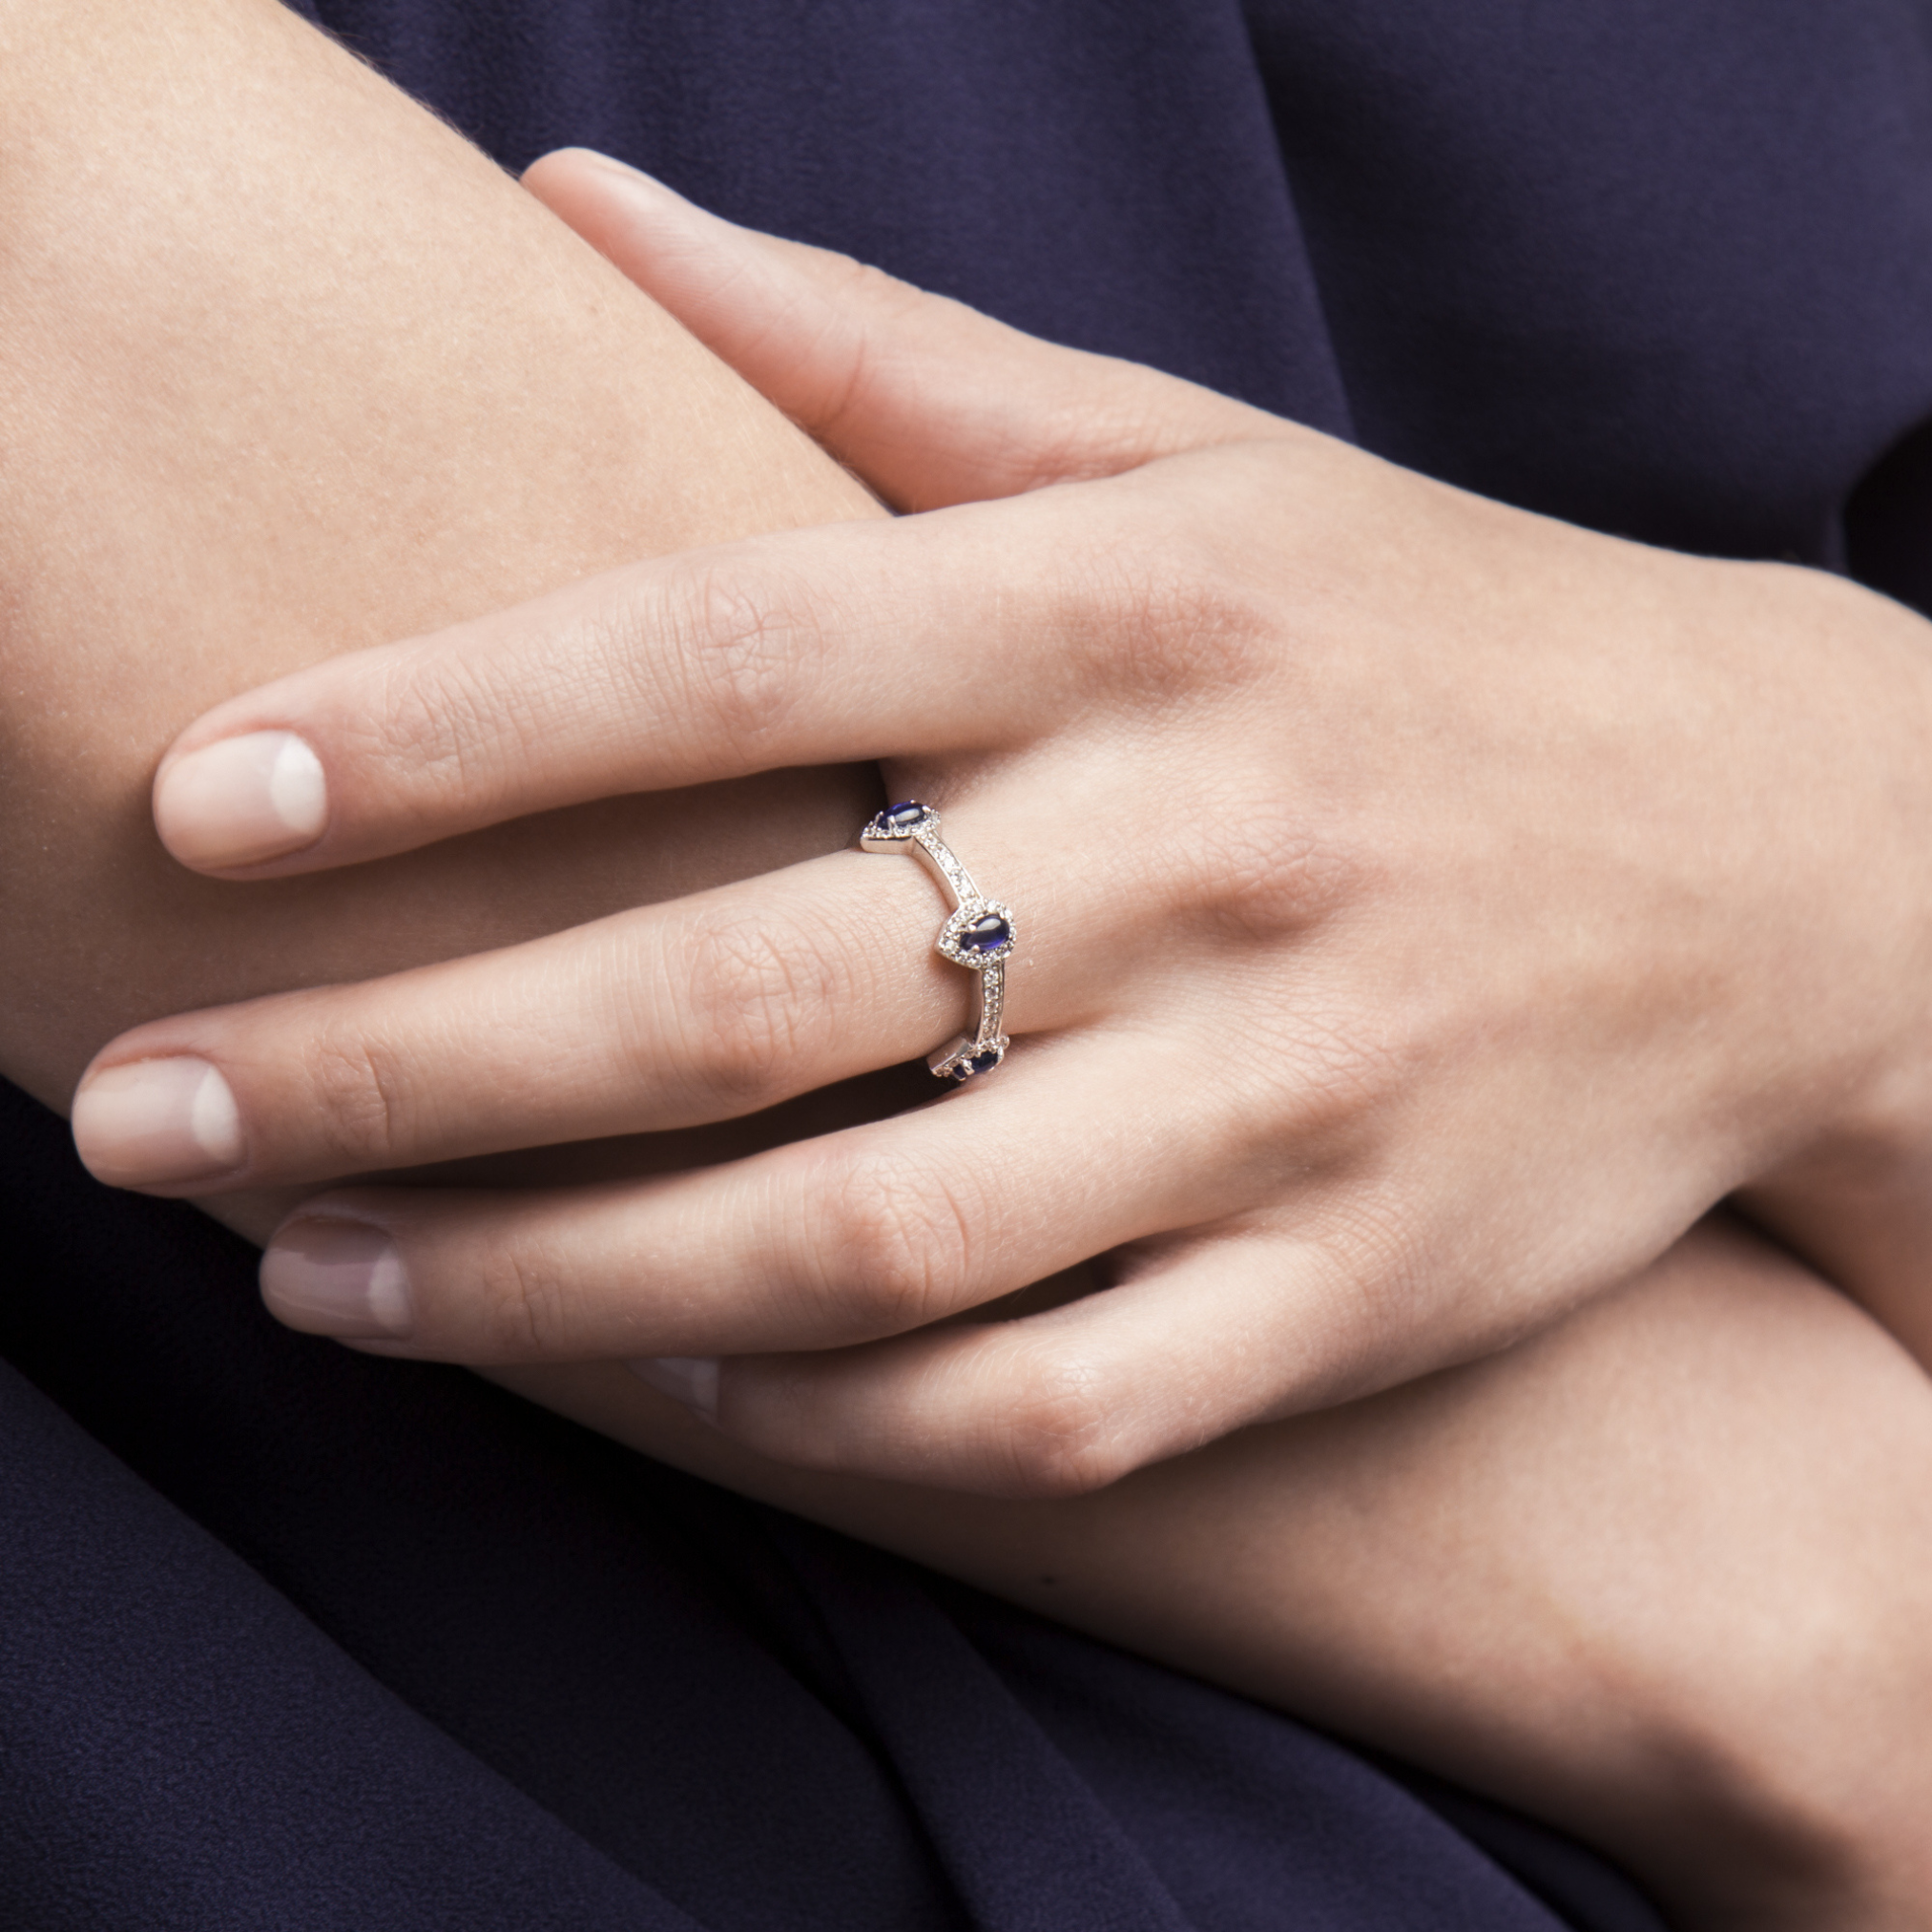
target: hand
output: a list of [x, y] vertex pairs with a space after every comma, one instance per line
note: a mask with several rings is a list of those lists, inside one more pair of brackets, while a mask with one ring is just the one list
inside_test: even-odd
[[[1052, 348], [839, 260], [731, 229], [607, 163], [565, 156], [537, 174], [538, 192], [896, 507], [921, 514], [756, 540], [618, 571], [492, 619], [329, 662], [216, 709], [177, 739], [156, 780], [157, 824], [177, 858], [236, 879], [343, 865], [573, 800], [834, 759], [882, 758], [892, 796], [929, 799], [981, 885], [1018, 909], [1007, 1066], [940, 1105], [678, 1177], [523, 1195], [364, 1189], [316, 1199], [281, 1230], [263, 1265], [271, 1306], [301, 1327], [470, 1362], [653, 1357], [725, 1431], [773, 1458], [1002, 1492], [1073, 1492], [1253, 1421], [1342, 1400], [1496, 1347], [1645, 1264], [1719, 1197], [1774, 1172], [1880, 1145], [1908, 1173], [1926, 1144], [1931, 935], [1918, 878], [1931, 833], [1927, 627], [1897, 607], [1819, 574], [1651, 551], [1476, 499], [1155, 373]], [[919, 867], [851, 851], [491, 955], [142, 1027], [99, 1055], [75, 1103], [78, 1144], [102, 1177], [173, 1194], [314, 1179], [509, 1147], [717, 1120], [921, 1053], [961, 1026], [965, 976], [929, 952], [944, 906]], [[1018, 1320], [940, 1322], [1100, 1254], [1107, 1290]]]

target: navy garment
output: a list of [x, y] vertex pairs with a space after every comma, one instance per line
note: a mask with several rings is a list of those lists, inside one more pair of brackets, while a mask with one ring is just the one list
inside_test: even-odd
[[1932, 4], [1917, 0], [315, 0], [315, 10], [349, 42], [515, 169], [558, 144], [588, 143], [647, 169], [731, 218], [839, 248], [1052, 339], [1155, 364], [1485, 493], [1647, 541], [1716, 553], [1838, 561], [1843, 505], [1886, 449], [1932, 411]]
[[[187, 1209], [108, 1195], [77, 1171], [59, 1121], [10, 1091], [0, 1096], [0, 1194], [10, 1277], [0, 1317], [0, 1922], [29, 1927], [524, 1928], [1031, 1932], [1657, 1932], [1656, 1916], [1615, 1873], [1555, 1836], [1228, 1696], [634, 1457], [454, 1370], [373, 1361], [278, 1330], [259, 1309], [249, 1251]], [[513, 167], [566, 141], [604, 147], [738, 219], [842, 248], [1049, 336], [1166, 366], [1505, 499], [1669, 545], [1840, 564], [1929, 603], [1932, 387], [1932, 24], [1915, 0], [316, 0], [307, 10]]]

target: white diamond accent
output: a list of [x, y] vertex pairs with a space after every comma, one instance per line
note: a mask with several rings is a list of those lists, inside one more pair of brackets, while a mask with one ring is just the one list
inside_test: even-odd
[[[928, 1057], [927, 1066], [937, 1077], [962, 1083], [976, 1076], [968, 1063], [992, 1051], [997, 1067], [1010, 1042], [1001, 1029], [1007, 962], [1017, 941], [1017, 924], [1009, 908], [982, 895], [968, 872], [940, 837], [940, 814], [929, 805], [922, 805], [923, 819], [908, 826], [888, 825], [883, 813], [876, 815], [860, 833], [861, 849], [872, 852], [904, 851], [921, 859], [956, 903], [934, 944], [945, 958], [972, 971], [979, 989], [979, 1015], [974, 1034], [954, 1038]], [[975, 953], [960, 945], [959, 938], [966, 925], [990, 911], [1005, 922], [1008, 936], [995, 953]]]

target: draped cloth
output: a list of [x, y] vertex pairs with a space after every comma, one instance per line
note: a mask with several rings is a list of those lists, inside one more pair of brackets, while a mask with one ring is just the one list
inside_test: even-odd
[[[79, 1171], [57, 1118], [6, 1089], [0, 1122], [0, 1921], [39, 1932], [131, 1927], [623, 1932], [1254, 1932], [1657, 1931], [1660, 1921], [1626, 1879], [1557, 1835], [1215, 1690], [626, 1452], [454, 1369], [367, 1359], [277, 1328], [255, 1298], [252, 1252], [188, 1208], [109, 1194]], [[1500, 498], [1662, 545], [1854, 569], [1900, 596], [1932, 601], [1932, 8], [1907, 0], [316, 0], [304, 10], [514, 168], [565, 142], [605, 148], [738, 220], [842, 249], [1054, 339], [1159, 364]]]

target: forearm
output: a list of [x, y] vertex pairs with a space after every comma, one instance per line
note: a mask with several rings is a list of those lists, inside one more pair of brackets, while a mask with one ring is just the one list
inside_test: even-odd
[[346, 979], [498, 944], [841, 844], [863, 811], [864, 779], [782, 776], [712, 793], [698, 812], [666, 797], [558, 815], [344, 875], [242, 888], [192, 877], [163, 855], [149, 821], [148, 783], [168, 738], [210, 701], [311, 659], [484, 612], [618, 561], [772, 528], [877, 512], [857, 485], [486, 159], [271, 0], [35, 0], [0, 10], [0, 639], [7, 691], [0, 725], [1, 1070], [63, 1107], [89, 1054], [130, 1020], [278, 987]]
[[1688, 1924], [1881, 1926], [1923, 1922], [1885, 1893], [1924, 1901], [1932, 1875], [1917, 1847], [1929, 1789], [1922, 1740], [1932, 1687], [1932, 1395], [1919, 1371], [1865, 1316], [1789, 1262], [1735, 1234], [1698, 1235], [1639, 1282], [1516, 1350], [1354, 1406], [1250, 1431], [1074, 1502], [1005, 1503], [804, 1473], [758, 1460], [643, 1389], [620, 1369], [517, 1370], [502, 1379], [653, 1453], [933, 1565], [1011, 1599], [1410, 1758], [1568, 1825], [1631, 1863]]

